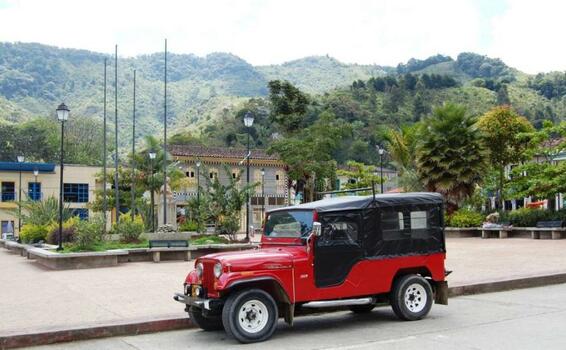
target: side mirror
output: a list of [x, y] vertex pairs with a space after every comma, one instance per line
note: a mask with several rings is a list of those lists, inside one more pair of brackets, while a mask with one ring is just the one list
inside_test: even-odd
[[313, 224], [312, 231], [314, 236], [321, 236], [322, 232], [322, 226], [320, 222], [313, 222]]

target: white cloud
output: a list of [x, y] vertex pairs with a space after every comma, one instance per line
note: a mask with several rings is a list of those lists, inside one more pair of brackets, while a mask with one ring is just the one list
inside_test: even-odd
[[507, 11], [502, 15], [493, 19], [492, 26], [492, 45], [488, 51], [489, 55], [502, 58], [508, 64], [529, 73], [554, 70], [566, 70], [566, 47], [564, 43], [566, 32], [564, 17], [566, 13], [566, 3], [561, 1], [545, 0], [535, 1], [509, 1]]
[[455, 56], [461, 51], [473, 51], [497, 56], [510, 64], [529, 71], [536, 70], [564, 69], [564, 47], [560, 44], [564, 31], [559, 18], [566, 11], [561, 2], [542, 4], [546, 1], [509, 3], [509, 10], [492, 22], [492, 40], [482, 40], [482, 35], [491, 31], [481, 27], [486, 22], [479, 6], [472, 0], [391, 0], [375, 1], [353, 0], [218, 0], [198, 1], [194, 0], [126, 1], [107, 0], [91, 1], [63, 0], [0, 0], [0, 41], [38, 42], [64, 47], [70, 47], [112, 53], [115, 42], [119, 44], [120, 54], [129, 56], [162, 51], [164, 38], [168, 37], [170, 51], [178, 53], [193, 53], [201, 55], [217, 51], [231, 52], [255, 64], [278, 63], [310, 55], [330, 55], [346, 62], [395, 65], [412, 57], [422, 58], [439, 53]]

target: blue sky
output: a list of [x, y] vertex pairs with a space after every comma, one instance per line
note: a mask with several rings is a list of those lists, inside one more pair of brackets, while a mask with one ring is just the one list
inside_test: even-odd
[[65, 0], [0, 0], [0, 41], [38, 42], [63, 47], [71, 47], [111, 53], [116, 42], [122, 55], [130, 56], [161, 51], [164, 38], [168, 38], [170, 51], [178, 53], [193, 53], [199, 55], [220, 51], [233, 53], [254, 64], [272, 64], [312, 55], [329, 55], [348, 63], [395, 65], [412, 57], [423, 58], [439, 53], [454, 56], [466, 50], [501, 58], [510, 65], [530, 73], [555, 70], [566, 70], [566, 48], [562, 45], [566, 32], [562, 17], [566, 11], [566, 3], [552, 0], [381, 0], [181, 0], [139, 1], [127, 0], [116, 1], [108, 0], [89, 1]]

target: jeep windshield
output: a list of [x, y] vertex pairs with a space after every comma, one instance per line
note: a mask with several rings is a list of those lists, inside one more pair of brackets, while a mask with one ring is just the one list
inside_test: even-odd
[[275, 237], [294, 238], [306, 237], [311, 232], [313, 224], [313, 210], [290, 210], [288, 211], [279, 211], [271, 213], [268, 217], [265, 227], [265, 236], [275, 238]]

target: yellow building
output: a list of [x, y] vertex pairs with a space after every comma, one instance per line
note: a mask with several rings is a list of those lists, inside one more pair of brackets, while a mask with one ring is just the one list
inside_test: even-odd
[[[174, 161], [178, 162], [178, 166], [185, 174], [188, 179], [186, 187], [173, 192], [170, 210], [168, 214], [168, 221], [173, 224], [173, 218], [187, 215], [186, 206], [189, 198], [197, 196], [197, 181], [202, 189], [205, 185], [206, 178], [211, 179], [218, 178], [221, 183], [228, 183], [228, 176], [235, 178], [241, 173], [240, 183], [245, 184], [246, 180], [246, 149], [192, 146], [180, 145], [172, 145], [169, 149]], [[263, 150], [252, 149], [250, 153], [250, 183], [259, 183], [250, 199], [250, 226], [261, 227], [266, 210], [288, 205], [289, 192], [286, 165], [277, 155], [269, 155]], [[240, 229], [245, 230], [246, 225], [245, 208], [243, 208]], [[160, 213], [160, 225], [162, 222], [162, 205], [158, 206]], [[226, 165], [229, 170], [228, 174], [224, 171]]]
[[[19, 232], [19, 220], [15, 213], [18, 209], [18, 200], [40, 200], [52, 197], [59, 199], [60, 169], [58, 165], [49, 163], [9, 162], [0, 162], [0, 229], [2, 234], [13, 233], [17, 236]], [[103, 168], [79, 165], [64, 165], [64, 198], [65, 204], [78, 216], [85, 218], [92, 214], [87, 205], [95, 200], [94, 192], [96, 188], [102, 188], [102, 184], [96, 183], [96, 175]]]

